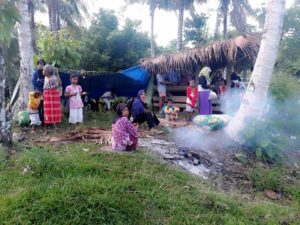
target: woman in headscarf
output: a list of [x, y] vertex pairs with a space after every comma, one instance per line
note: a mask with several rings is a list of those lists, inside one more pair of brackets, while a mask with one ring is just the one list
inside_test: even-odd
[[44, 99], [44, 122], [46, 126], [46, 133], [48, 132], [47, 127], [47, 125], [52, 124], [54, 125], [61, 122], [61, 114], [60, 93], [59, 88], [61, 85], [61, 81], [60, 77], [55, 75], [55, 68], [51, 65], [48, 64], [44, 66], [43, 71], [43, 75], [45, 76], [44, 85], [44, 95], [43, 93]]
[[146, 100], [146, 94], [144, 90], [140, 90], [138, 93], [138, 95], [134, 100], [133, 104], [132, 105], [131, 113], [134, 119], [134, 123], [142, 124], [143, 123], [146, 121], [149, 128], [149, 130], [150, 130], [159, 124], [160, 122], [157, 118], [154, 113], [150, 111], [147, 107]]
[[126, 104], [121, 103], [116, 107], [117, 116], [113, 123], [112, 128], [112, 148], [118, 151], [129, 151], [136, 150], [138, 139], [138, 132], [137, 134], [138, 125], [136, 125], [132, 124], [128, 117], [129, 115], [129, 110]]
[[[199, 103], [199, 114], [202, 115], [208, 115], [212, 114], [212, 107], [211, 100], [212, 96], [210, 96], [212, 91], [211, 92], [209, 78], [211, 71], [212, 70], [208, 67], [205, 67], [200, 71], [199, 76], [199, 83], [198, 87], [199, 95], [198, 99]], [[213, 93], [216, 95], [214, 92]]]

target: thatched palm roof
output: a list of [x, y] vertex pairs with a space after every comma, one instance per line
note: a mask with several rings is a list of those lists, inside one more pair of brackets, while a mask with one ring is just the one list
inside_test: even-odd
[[201, 47], [187, 50], [186, 51], [172, 54], [168, 54], [142, 59], [140, 63], [143, 68], [147, 69], [150, 73], [154, 74], [159, 73], [166, 73], [171, 71], [178, 70], [182, 72], [187, 71], [194, 72], [200, 68], [205, 66], [209, 66], [214, 70], [220, 69], [226, 67], [227, 63], [234, 64], [238, 64], [242, 62], [254, 62], [258, 53], [259, 48], [260, 44], [260, 37], [255, 36], [246, 35], [248, 36], [239, 36], [239, 37], [223, 41], [214, 42], [206, 46]]

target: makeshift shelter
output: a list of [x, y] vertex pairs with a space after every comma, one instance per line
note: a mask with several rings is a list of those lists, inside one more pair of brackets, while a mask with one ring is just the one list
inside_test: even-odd
[[[147, 87], [149, 76], [145, 70], [138, 66], [119, 72], [121, 73], [107, 73], [87, 72], [87, 74], [83, 76], [80, 76], [79, 83], [82, 86], [83, 90], [89, 93], [89, 98], [98, 98], [102, 96], [106, 91], [112, 91], [118, 96], [135, 97], [138, 91]], [[62, 85], [63, 89], [70, 84], [70, 71], [59, 71], [62, 81]]]
[[153, 57], [142, 59], [140, 63], [141, 67], [146, 69], [151, 74], [155, 74], [159, 73], [164, 74], [174, 71], [179, 71], [180, 73], [184, 73], [188, 72], [192, 73], [196, 72], [205, 66], [209, 66], [213, 71], [227, 67], [229, 64], [239, 66], [246, 63], [254, 63], [260, 46], [260, 38], [256, 35], [244, 35], [246, 36], [241, 36], [231, 39], [223, 41], [217, 41], [205, 46], [171, 54], [166, 54], [155, 57]]
[[[242, 69], [246, 68], [246, 65], [251, 67], [254, 65], [260, 46], [260, 35], [245, 35], [222, 41], [217, 41], [205, 46], [171, 54], [166, 54], [154, 57], [147, 58], [140, 60], [140, 66], [148, 71], [149, 74], [154, 75], [158, 74], [158, 73], [166, 75], [177, 73], [181, 75], [181, 81], [178, 86], [168, 86], [167, 89], [171, 93], [173, 101], [182, 108], [185, 106], [185, 89], [188, 82], [187, 76], [196, 75], [205, 65], [211, 68], [213, 72], [224, 68], [228, 68], [226, 76], [227, 83], [230, 87], [230, 82], [231, 68], [235, 68]], [[213, 104], [215, 111], [220, 112], [220, 103]], [[153, 97], [154, 106], [158, 106], [158, 96]]]

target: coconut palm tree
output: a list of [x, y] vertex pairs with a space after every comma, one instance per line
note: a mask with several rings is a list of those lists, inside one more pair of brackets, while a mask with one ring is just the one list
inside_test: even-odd
[[30, 25], [30, 19], [28, 7], [28, 0], [17, 0], [17, 6], [19, 10], [20, 15], [22, 19], [18, 28], [18, 32], [19, 50], [21, 59], [20, 64], [20, 78], [19, 76], [20, 84], [19, 95], [17, 103], [14, 108], [15, 112], [26, 109], [27, 108], [28, 98], [29, 93], [32, 89], [32, 85], [31, 78], [33, 70], [33, 56], [32, 41]]
[[202, 3], [207, 1], [205, 0], [177, 0], [173, 1], [170, 1], [168, 8], [172, 10], [178, 10], [178, 21], [177, 40], [177, 51], [182, 51], [183, 49], [183, 36], [184, 18], [184, 13], [186, 9], [193, 11], [193, 5], [195, 2]]
[[88, 2], [84, 0], [46, 0], [45, 2], [47, 6], [48, 10], [49, 22], [51, 31], [56, 31], [60, 30], [61, 26], [61, 21], [63, 21], [69, 26], [77, 26], [77, 25], [82, 23], [84, 17], [82, 13], [83, 12], [86, 16], [88, 12], [86, 4]]
[[[249, 3], [249, 0], [220, 0], [219, 11], [220, 13], [217, 14], [217, 19], [216, 32], [219, 28], [218, 26], [220, 23], [220, 14], [222, 15], [223, 19], [223, 39], [227, 39], [228, 19], [228, 15], [230, 15], [232, 25], [242, 34], [246, 32], [246, 26], [247, 22], [246, 17], [246, 13], [253, 13], [253, 9], [251, 7]], [[232, 10], [229, 13], [229, 6], [231, 5]]]
[[135, 4], [137, 3], [142, 4], [146, 4], [149, 6], [149, 10], [151, 19], [150, 39], [151, 51], [151, 56], [154, 56], [155, 54], [155, 49], [154, 30], [154, 24], [155, 10], [158, 8], [167, 9], [169, 0], [124, 0], [129, 4]]
[[[253, 13], [253, 9], [251, 7], [249, 3], [249, 0], [220, 0], [219, 11], [217, 14], [217, 18], [214, 37], [216, 40], [218, 36], [217, 33], [219, 29], [221, 15], [223, 18], [223, 39], [227, 39], [228, 19], [228, 15], [230, 15], [231, 20], [231, 24], [242, 34], [246, 34], [246, 23], [247, 25], [246, 13]], [[230, 74], [231, 76], [232, 65], [229, 64], [224, 70], [224, 75], [227, 81], [227, 87], [230, 87], [231, 83]], [[232, 10], [229, 13], [229, 6], [231, 5]]]
[[11, 147], [12, 141], [12, 136], [10, 118], [6, 109], [5, 102], [5, 87], [6, 83], [5, 70], [4, 51], [6, 43], [8, 43], [11, 37], [12, 31], [16, 22], [20, 19], [17, 9], [15, 7], [15, 2], [12, 0], [8, 0], [4, 1], [0, 1], [0, 59], [0, 139], [3, 145], [7, 147]]
[[261, 118], [266, 107], [267, 101], [268, 90], [271, 82], [272, 74], [275, 63], [280, 41], [282, 34], [282, 29], [284, 17], [286, 0], [270, 0], [267, 7], [267, 12], [264, 27], [264, 31], [260, 48], [253, 72], [245, 96], [237, 113], [226, 129], [229, 136], [236, 140], [240, 139], [239, 135], [245, 126], [245, 119], [248, 118], [252, 119], [257, 118]]
[[38, 49], [36, 44], [37, 36], [35, 20], [35, 15], [36, 11], [40, 11], [44, 13], [45, 12], [45, 8], [41, 2], [40, 0], [28, 0], [28, 5], [29, 15], [31, 20], [30, 21], [30, 25], [32, 40], [32, 47], [35, 54], [38, 54]]

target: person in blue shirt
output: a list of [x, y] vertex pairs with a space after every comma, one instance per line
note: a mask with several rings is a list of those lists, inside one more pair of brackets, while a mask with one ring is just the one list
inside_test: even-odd
[[144, 90], [140, 90], [138, 93], [138, 97], [135, 98], [132, 105], [131, 112], [132, 115], [134, 120], [133, 119], [133, 123], [137, 124], [141, 124], [145, 122], [146, 121], [150, 130], [156, 126], [159, 125], [160, 122], [155, 115], [155, 114], [148, 109], [146, 103], [146, 94]]
[[39, 92], [43, 93], [44, 80], [44, 76], [42, 72], [45, 65], [46, 64], [44, 60], [42, 59], [41, 59], [37, 61], [37, 68], [34, 72], [32, 76], [32, 81], [34, 88], [35, 91], [39, 91]]
[[[43, 59], [39, 59], [37, 62], [37, 68], [34, 72], [32, 76], [32, 81], [34, 89], [34, 91], [39, 91], [37, 92], [43, 93], [44, 79], [43, 71], [43, 67], [44, 67], [46, 63]], [[42, 122], [44, 121], [43, 105], [43, 101], [42, 99], [38, 109], [39, 113], [39, 116]]]

